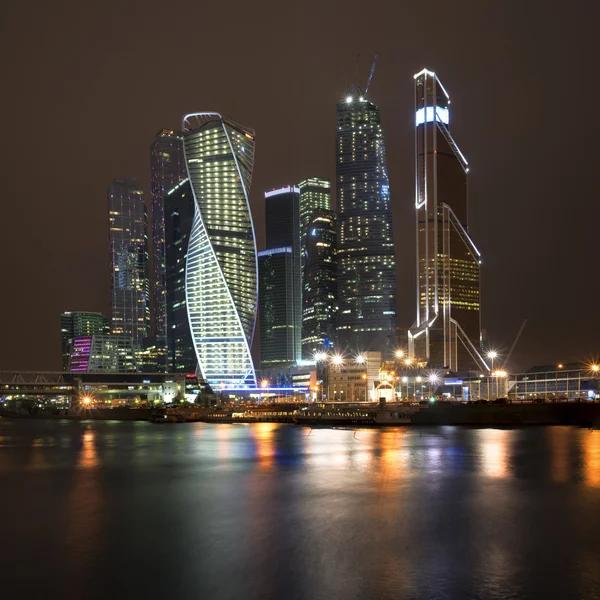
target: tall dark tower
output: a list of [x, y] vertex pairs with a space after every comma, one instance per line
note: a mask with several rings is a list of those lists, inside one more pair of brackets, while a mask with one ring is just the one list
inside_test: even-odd
[[470, 237], [468, 227], [467, 181], [468, 163], [450, 134], [450, 98], [436, 74], [425, 69], [415, 76], [415, 121], [416, 181], [415, 200], [417, 235], [417, 273], [416, 320], [409, 332], [409, 356], [432, 367], [448, 368], [454, 371], [474, 369], [489, 370], [481, 354], [480, 293], [480, 272], [481, 256]]
[[385, 350], [391, 337], [396, 335], [396, 280], [392, 218], [385, 146], [378, 107], [364, 96], [351, 94], [337, 104], [336, 163], [338, 230], [337, 250], [338, 272], [338, 340], [340, 349], [352, 351]]
[[183, 148], [183, 133], [168, 129], [162, 129], [157, 134], [151, 148], [151, 185], [152, 207], [152, 249], [153, 259], [152, 282], [153, 295], [152, 332], [156, 337], [156, 345], [165, 348], [167, 327], [166, 316], [167, 311], [166, 304], [167, 293], [165, 280], [166, 276], [165, 249], [165, 201], [167, 193], [171, 190], [181, 181], [187, 177]]

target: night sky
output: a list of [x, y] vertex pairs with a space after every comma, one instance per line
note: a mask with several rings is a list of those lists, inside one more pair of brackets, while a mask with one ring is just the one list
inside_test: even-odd
[[251, 198], [259, 245], [263, 248], [263, 191], [310, 176], [335, 177], [335, 103], [351, 88], [357, 52], [361, 52], [360, 77], [365, 81], [374, 51], [380, 52], [369, 98], [380, 106], [386, 142], [398, 266], [399, 324], [410, 327], [415, 312], [413, 74], [425, 67], [436, 71], [451, 97], [451, 132], [470, 164], [470, 233], [483, 255], [483, 321], [489, 343], [506, 353], [524, 318], [529, 321], [509, 367], [522, 368], [538, 363], [590, 359], [600, 352], [599, 272], [597, 238], [600, 213], [597, 174], [600, 168], [596, 26], [600, 17], [599, 4], [593, 0], [551, 3], [536, 0], [400, 2], [396, 1], [289, 2], [74, 1], [35, 2], [4, 0], [0, 11], [1, 101], [3, 122], [0, 257], [0, 369], [60, 369], [60, 311], [85, 310], [109, 312], [109, 273], [106, 187], [114, 177], [136, 177], [149, 193], [149, 147], [161, 127], [178, 128], [185, 112], [213, 110], [256, 130], [256, 157]]

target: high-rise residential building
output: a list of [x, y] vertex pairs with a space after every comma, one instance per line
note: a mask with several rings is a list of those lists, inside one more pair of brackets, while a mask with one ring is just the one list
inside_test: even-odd
[[137, 371], [134, 345], [131, 338], [125, 335], [93, 335], [91, 336], [77, 337], [73, 340], [69, 371], [74, 373], [111, 372], [133, 372]]
[[153, 297], [152, 318], [152, 332], [156, 339], [156, 347], [166, 346], [166, 296], [165, 229], [165, 202], [166, 194], [181, 181], [187, 177], [184, 158], [182, 133], [169, 129], [162, 129], [157, 134], [151, 146], [151, 186], [152, 208], [152, 247], [153, 259], [152, 282]]
[[254, 132], [223, 117], [217, 113], [192, 113], [184, 117], [183, 124], [186, 165], [195, 202], [194, 217], [189, 241], [186, 264], [186, 300], [193, 344], [202, 376], [213, 389], [238, 386], [256, 386], [256, 377], [250, 350], [254, 334], [257, 306], [257, 259], [255, 237], [248, 196], [250, 188], [254, 158]]
[[312, 211], [307, 227], [306, 257], [303, 273], [303, 307], [302, 344], [303, 358], [310, 359], [316, 353], [335, 345], [337, 317], [336, 215], [334, 211], [319, 208]]
[[383, 351], [390, 346], [390, 339], [396, 335], [396, 279], [391, 207], [384, 138], [378, 107], [363, 96], [351, 94], [337, 104], [336, 158], [336, 181], [338, 224], [338, 341], [342, 350], [357, 351]]
[[63, 370], [68, 370], [71, 353], [72, 342], [75, 338], [99, 334], [110, 335], [110, 320], [100, 313], [94, 312], [69, 311], [61, 313], [61, 330], [62, 362]]
[[329, 179], [313, 177], [301, 181], [298, 185], [300, 192], [299, 202], [300, 218], [300, 248], [302, 259], [302, 266], [306, 265], [307, 239], [307, 235], [309, 223], [315, 210], [320, 209], [331, 210], [331, 183]]
[[293, 277], [297, 274], [293, 264], [294, 255], [291, 246], [265, 250], [258, 253], [259, 269], [259, 305], [260, 339], [260, 364], [262, 369], [275, 365], [293, 365], [297, 359], [297, 343], [299, 339], [293, 290], [295, 282]]
[[192, 340], [186, 297], [186, 266], [189, 242], [196, 208], [196, 204], [189, 181], [185, 179], [167, 192], [164, 203], [166, 284], [167, 370], [173, 373], [177, 372], [196, 373], [198, 364]]
[[111, 330], [113, 334], [130, 337], [137, 348], [142, 348], [144, 338], [148, 336], [150, 316], [149, 309], [148, 248], [147, 225], [147, 212], [142, 191], [134, 179], [115, 179], [108, 189], [109, 221], [109, 244], [111, 271]]
[[415, 200], [417, 235], [417, 261], [416, 320], [409, 332], [409, 355], [420, 362], [426, 362], [428, 366], [448, 368], [454, 371], [475, 368], [488, 370], [481, 353], [480, 298], [480, 272], [481, 256], [470, 237], [468, 227], [467, 182], [468, 164], [450, 133], [450, 98], [436, 74], [426, 69], [415, 75], [415, 149], [416, 183]]
[[[286, 261], [279, 262], [271, 268], [282, 268], [291, 269], [290, 273], [278, 273], [277, 280], [286, 282], [286, 287], [279, 289], [279, 293], [287, 295], [285, 302], [289, 309], [286, 313], [290, 319], [285, 323], [293, 350], [292, 362], [301, 360], [302, 314], [302, 289], [300, 243], [300, 189], [296, 186], [285, 186], [265, 193], [265, 221], [266, 249], [291, 248], [291, 254]], [[261, 339], [261, 349], [264, 344]]]

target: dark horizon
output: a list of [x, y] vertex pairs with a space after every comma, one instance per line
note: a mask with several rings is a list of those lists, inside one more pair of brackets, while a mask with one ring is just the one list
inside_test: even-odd
[[359, 80], [366, 81], [374, 51], [380, 54], [368, 97], [379, 106], [387, 150], [398, 278], [398, 323], [404, 329], [413, 323], [415, 308], [414, 119], [413, 74], [426, 67], [438, 73], [451, 98], [451, 132], [469, 161], [469, 213], [471, 234], [482, 253], [482, 314], [488, 342], [506, 354], [524, 319], [529, 320], [509, 366], [514, 370], [537, 364], [593, 359], [599, 355], [600, 318], [593, 305], [600, 288], [594, 268], [595, 228], [600, 216], [594, 177], [600, 153], [595, 143], [594, 121], [576, 119], [599, 87], [593, 72], [596, 5], [583, 0], [550, 10], [538, 0], [524, 5], [513, 0], [496, 7], [469, 0], [454, 8], [438, 0], [429, 6], [347, 3], [343, 9], [311, 2], [285, 7], [270, 0], [260, 5], [199, 6], [181, 2], [128, 5], [109, 1], [96, 8], [66, 0], [35, 8], [10, 0], [4, 4], [0, 41], [4, 63], [3, 231], [0, 237], [0, 272], [4, 281], [0, 310], [0, 369], [59, 370], [61, 363], [60, 312], [71, 310], [97, 311], [109, 316], [109, 279], [107, 186], [116, 177], [137, 177], [150, 207], [150, 146], [160, 128], [180, 129], [182, 115], [197, 110], [214, 110], [256, 131], [256, 153], [251, 200], [259, 250], [264, 248], [264, 191], [313, 176], [328, 177], [335, 184], [335, 105], [352, 88], [356, 54], [360, 50]]

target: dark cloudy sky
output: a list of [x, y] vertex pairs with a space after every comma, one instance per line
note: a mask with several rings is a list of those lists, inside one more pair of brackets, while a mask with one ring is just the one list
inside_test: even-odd
[[483, 286], [484, 326], [491, 344], [506, 351], [525, 317], [529, 322], [514, 355], [514, 368], [534, 363], [590, 358], [600, 351], [598, 228], [600, 223], [598, 86], [598, 1], [549, 2], [539, 0], [402, 2], [394, 0], [224, 2], [81, 0], [28, 1], [4, 0], [0, 9], [0, 63], [2, 120], [0, 270], [0, 369], [58, 369], [60, 365], [59, 313], [64, 310], [109, 311], [106, 186], [116, 176], [134, 176], [149, 190], [149, 146], [160, 127], [178, 127], [183, 113], [214, 109], [257, 131], [256, 161], [251, 196], [260, 248], [263, 240], [263, 190], [314, 175], [334, 177], [335, 103], [351, 85], [356, 53], [362, 53], [361, 76], [366, 77], [373, 52], [380, 54], [369, 98], [380, 105], [386, 139], [397, 251], [400, 324], [409, 327], [414, 314], [413, 113], [413, 74], [426, 66], [438, 73], [452, 99], [452, 133], [470, 162], [470, 233], [484, 255]]

